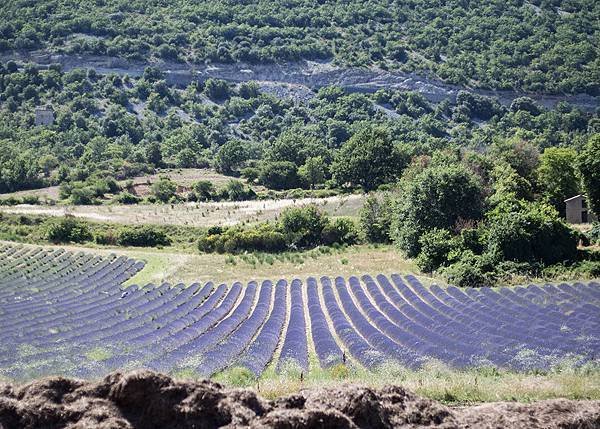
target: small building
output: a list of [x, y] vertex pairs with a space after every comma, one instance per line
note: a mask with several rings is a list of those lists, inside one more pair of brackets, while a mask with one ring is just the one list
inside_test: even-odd
[[35, 109], [35, 126], [51, 126], [54, 122], [54, 111], [49, 107], [39, 107]]
[[565, 200], [566, 208], [566, 219], [568, 223], [574, 224], [589, 223], [597, 220], [596, 215], [592, 212], [588, 208], [586, 196], [580, 194]]

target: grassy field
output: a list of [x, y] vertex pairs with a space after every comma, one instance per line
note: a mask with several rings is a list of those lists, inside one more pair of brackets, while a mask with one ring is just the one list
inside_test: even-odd
[[[581, 399], [600, 399], [600, 367], [590, 367], [575, 369], [567, 365], [547, 373], [519, 373], [489, 368], [483, 368], [468, 370], [455, 370], [435, 361], [420, 370], [416, 371], [393, 365], [384, 366], [376, 371], [368, 371], [363, 368], [339, 366], [331, 369], [312, 371], [301, 380], [299, 372], [293, 369], [279, 373], [269, 370], [257, 380], [242, 368], [233, 368], [217, 375], [214, 380], [232, 387], [252, 387], [257, 389], [265, 396], [271, 399], [297, 392], [304, 388], [337, 386], [341, 383], [352, 383], [375, 387], [380, 387], [391, 384], [400, 385], [420, 395], [449, 404], [456, 405], [502, 401], [512, 401], [527, 402], [556, 398]], [[194, 376], [188, 373], [179, 375], [189, 378]]]
[[18, 214], [33, 215], [62, 216], [68, 214], [88, 220], [106, 222], [126, 224], [149, 224], [203, 227], [218, 225], [227, 225], [244, 224], [276, 219], [284, 208], [296, 206], [301, 206], [313, 203], [332, 216], [357, 216], [365, 197], [355, 194], [317, 199], [313, 198], [247, 201], [239, 202], [225, 202], [191, 203], [168, 205], [145, 204], [133, 205], [64, 206], [51, 206], [21, 205], [9, 207], [0, 207], [1, 212]]
[[238, 255], [201, 254], [193, 249], [188, 250], [167, 248], [161, 249], [148, 248], [100, 247], [86, 247], [78, 245], [41, 245], [46, 248], [59, 248], [75, 251], [87, 251], [102, 255], [114, 254], [126, 256], [146, 262], [145, 268], [126, 283], [126, 285], [168, 282], [174, 284], [212, 281], [228, 283], [240, 281], [287, 278], [305, 278], [309, 276], [345, 276], [366, 274], [415, 273], [425, 282], [430, 284], [432, 279], [419, 274], [420, 272], [413, 262], [404, 258], [391, 246], [358, 245], [345, 248], [319, 248], [304, 252], [284, 253], [276, 255], [258, 253]]

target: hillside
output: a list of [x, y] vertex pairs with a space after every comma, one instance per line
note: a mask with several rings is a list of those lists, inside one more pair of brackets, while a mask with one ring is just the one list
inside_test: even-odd
[[135, 59], [155, 58], [193, 64], [246, 62], [250, 63], [291, 62], [302, 60], [331, 60], [344, 66], [377, 67], [430, 74], [450, 83], [496, 89], [518, 89], [533, 92], [598, 94], [600, 87], [597, 31], [600, 7], [595, 0], [541, 1], [432, 1], [354, 0], [349, 2], [301, 0], [291, 1], [201, 1], [179, 0], [168, 2], [155, 0], [77, 1], [68, 2], [16, 0], [4, 3], [0, 9], [0, 52], [42, 50], [55, 53], [88, 54]]

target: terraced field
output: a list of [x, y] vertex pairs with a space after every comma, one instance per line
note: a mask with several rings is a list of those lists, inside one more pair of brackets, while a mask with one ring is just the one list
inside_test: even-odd
[[488, 365], [519, 370], [537, 368], [546, 369], [566, 359], [577, 365], [597, 359], [600, 351], [600, 284], [594, 282], [492, 289], [459, 289], [455, 287], [425, 286], [412, 276], [383, 275], [342, 278], [316, 278], [226, 284], [154, 285], [122, 287], [123, 283], [143, 268], [143, 263], [121, 257], [101, 257], [88, 254], [8, 245], [0, 247], [0, 375], [17, 380], [29, 379], [50, 374], [64, 374], [80, 377], [98, 377], [114, 369], [143, 367], [166, 372], [190, 371], [203, 376], [211, 376], [229, 367], [245, 367], [258, 376], [268, 368], [284, 371], [291, 367], [305, 374], [316, 364], [326, 369], [342, 363], [373, 368], [390, 363], [417, 369], [433, 358], [456, 368]]

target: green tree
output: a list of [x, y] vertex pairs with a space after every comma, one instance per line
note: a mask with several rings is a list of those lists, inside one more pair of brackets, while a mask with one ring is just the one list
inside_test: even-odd
[[557, 211], [546, 203], [520, 201], [516, 204], [503, 204], [487, 214], [485, 226], [484, 238], [487, 244], [485, 251], [497, 261], [508, 261], [534, 263], [542, 263], [547, 265], [574, 260], [577, 255], [577, 234], [561, 220]]
[[298, 170], [298, 174], [302, 181], [308, 185], [312, 189], [317, 185], [321, 184], [325, 181], [326, 167], [325, 163], [322, 157], [309, 157], [306, 161]]
[[600, 134], [597, 133], [590, 137], [583, 150], [578, 157], [577, 161], [577, 165], [582, 177], [583, 187], [587, 195], [590, 207], [593, 212], [600, 215]]
[[196, 198], [200, 201], [210, 201], [215, 198], [216, 190], [212, 182], [205, 180], [201, 180], [194, 183], [192, 187], [193, 190], [196, 195]]
[[360, 211], [359, 220], [359, 225], [361, 233], [366, 241], [376, 243], [390, 243], [390, 228], [392, 216], [392, 210], [390, 198], [387, 196], [383, 197], [372, 194], [367, 197], [363, 206]]
[[262, 162], [258, 179], [261, 184], [269, 188], [278, 190], [295, 188], [299, 186], [299, 179], [296, 164], [288, 161], [272, 161], [268, 162]]
[[367, 191], [372, 190], [385, 183], [390, 183], [398, 177], [409, 161], [397, 149], [391, 139], [388, 130], [382, 127], [365, 126], [350, 138], [341, 148], [337, 154], [331, 168], [334, 180], [340, 185], [360, 186]]
[[87, 224], [83, 221], [79, 220], [72, 216], [67, 216], [55, 219], [51, 219], [46, 222], [46, 238], [50, 241], [56, 243], [67, 243], [72, 242], [77, 243], [81, 243], [92, 239], [92, 235]]
[[568, 148], [547, 148], [540, 157], [540, 164], [537, 170], [537, 175], [538, 187], [542, 190], [544, 198], [550, 204], [564, 217], [565, 215], [565, 205], [564, 200], [578, 194], [579, 188], [579, 181], [576, 172], [576, 167], [577, 153], [574, 149]]
[[152, 193], [159, 201], [163, 202], [167, 202], [172, 198], [176, 196], [177, 186], [173, 181], [168, 178], [164, 177], [152, 184], [151, 189]]
[[323, 230], [329, 222], [325, 214], [320, 211], [313, 204], [305, 207], [294, 207], [286, 209], [281, 213], [280, 223], [282, 231], [286, 236], [292, 247], [297, 248], [302, 248], [313, 247], [320, 244]]
[[162, 153], [161, 148], [159, 143], [153, 140], [146, 148], [146, 158], [149, 163], [155, 165], [153, 166], [160, 167], [162, 164]]
[[481, 185], [474, 175], [462, 165], [441, 165], [427, 168], [415, 175], [412, 179], [406, 178], [402, 180], [400, 194], [395, 206], [393, 214], [392, 238], [396, 245], [410, 257], [417, 256], [421, 249], [419, 238], [427, 232], [435, 228], [454, 230], [457, 226], [457, 222], [463, 222], [481, 219], [483, 210], [483, 198]]
[[224, 174], [231, 174], [240, 167], [243, 162], [247, 160], [248, 154], [243, 142], [239, 140], [229, 140], [224, 145], [219, 148], [215, 158], [215, 166], [218, 171]]
[[209, 78], [205, 81], [204, 86], [204, 92], [206, 96], [213, 100], [219, 101], [228, 98], [230, 94], [230, 90], [229, 85], [225, 80]]

